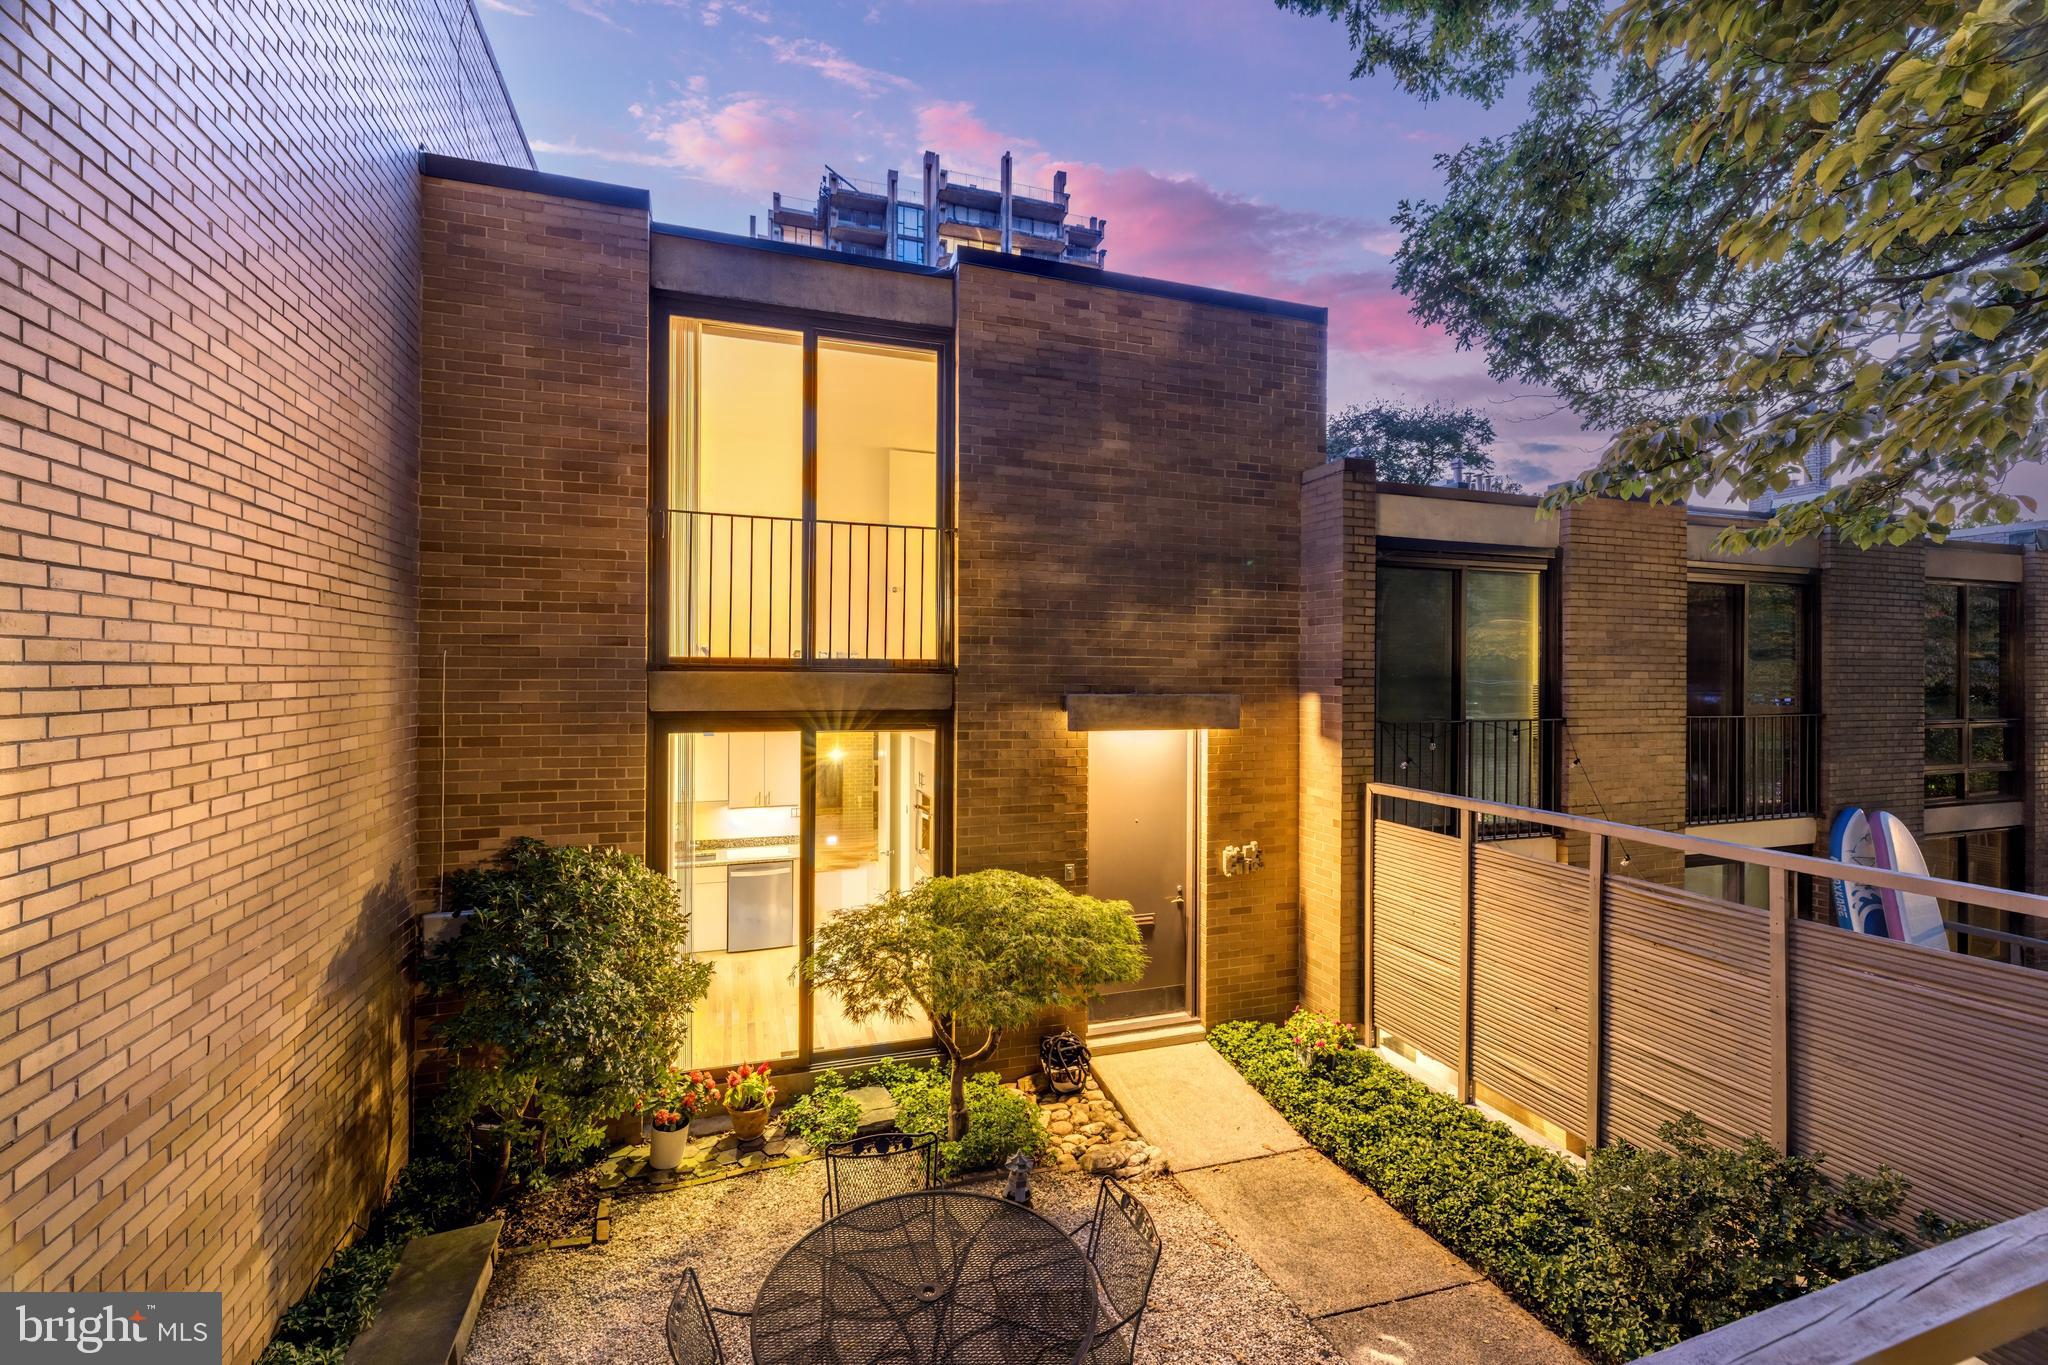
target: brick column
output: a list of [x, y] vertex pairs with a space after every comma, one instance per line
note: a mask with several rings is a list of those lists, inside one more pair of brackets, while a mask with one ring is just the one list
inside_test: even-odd
[[1886, 810], [1903, 820], [1918, 838], [1924, 833], [1924, 678], [1925, 542], [1860, 551], [1827, 532], [1821, 543], [1818, 605], [1820, 706], [1822, 718], [1818, 852], [1826, 853], [1826, 832], [1837, 812], [1848, 804]]
[[2021, 690], [2021, 780], [2025, 811], [2021, 853], [2025, 888], [2037, 894], [2048, 894], [2048, 533], [2041, 533], [2024, 549], [2020, 609], [2020, 639], [2017, 651]]
[[[1685, 819], [1686, 601], [1686, 520], [1683, 506], [1599, 498], [1566, 508], [1560, 528], [1559, 651], [1566, 736], [1565, 810], [1665, 830], [1681, 830]], [[1682, 857], [1675, 852], [1634, 846], [1627, 849], [1629, 876], [1676, 884], [1682, 877]]]
[[1303, 476], [1300, 712], [1301, 778], [1300, 826], [1305, 1005], [1355, 1023], [1362, 1018], [1362, 786], [1371, 777], [1375, 690], [1374, 633], [1377, 501], [1372, 462], [1349, 460], [1319, 466]]
[[430, 894], [439, 871], [480, 861], [520, 834], [643, 852], [647, 819], [648, 353], [650, 218], [648, 208], [578, 196], [585, 183], [533, 175], [530, 189], [431, 176], [423, 180], [421, 529], [419, 643], [419, 864], [422, 889]]

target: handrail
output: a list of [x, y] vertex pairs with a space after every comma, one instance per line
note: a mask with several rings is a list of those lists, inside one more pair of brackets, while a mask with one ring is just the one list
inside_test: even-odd
[[1571, 814], [1455, 796], [1380, 782], [1367, 783], [1368, 797], [1414, 801], [1614, 839], [1622, 842], [1739, 861], [1828, 880], [1850, 880], [1857, 884], [1919, 893], [2048, 920], [2048, 897], [1967, 883], [1844, 864], [1830, 859], [1657, 830]]
[[1953, 1365], [2048, 1326], [2048, 1208], [1922, 1251], [1812, 1292], [1639, 1359], [1638, 1365], [1918, 1365]]

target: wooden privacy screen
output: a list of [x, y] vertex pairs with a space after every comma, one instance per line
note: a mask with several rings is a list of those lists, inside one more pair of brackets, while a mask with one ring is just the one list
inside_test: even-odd
[[[1909, 1208], [2000, 1222], [2048, 1205], [2048, 972], [1852, 934], [1792, 917], [1792, 874], [1828, 875], [1825, 860], [1374, 784], [1368, 789], [1366, 1021], [1453, 1069], [1464, 1096], [1478, 1084], [1586, 1141], [1652, 1142], [1659, 1123], [1690, 1110], [1726, 1140], [1758, 1133], [1795, 1152], [1826, 1152], [1831, 1170], [1871, 1173], [1886, 1165], [1913, 1182]], [[1607, 865], [1606, 851], [1616, 839], [1761, 864], [1775, 887], [1770, 911], [1626, 877]], [[1593, 869], [1550, 862], [1472, 841], [1477, 814], [1504, 815], [1590, 836]], [[2037, 915], [2048, 913], [2048, 899], [1874, 872], [1866, 880]], [[1461, 811], [1454, 838], [1380, 818], [1381, 793]]]
[[1473, 887], [1473, 1081], [1577, 1134], [1587, 1132], [1588, 1022], [1587, 943], [1589, 911], [1586, 873], [1567, 866], [1546, 863], [1481, 845], [1475, 849]]
[[[1615, 875], [1605, 881], [1607, 1136], [1641, 1144], [1653, 1142], [1658, 1126], [1688, 1110], [1698, 1114], [1724, 1141], [1770, 1131], [1772, 1058], [1769, 1025], [1768, 917], [1765, 912]], [[1590, 875], [1573, 868], [1582, 882]]]

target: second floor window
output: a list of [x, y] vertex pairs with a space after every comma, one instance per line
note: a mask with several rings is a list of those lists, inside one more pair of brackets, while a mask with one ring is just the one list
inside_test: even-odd
[[674, 317], [669, 326], [670, 365], [667, 511], [662, 529], [668, 545], [667, 651], [674, 662], [931, 663], [942, 661], [940, 590], [946, 560], [940, 514], [938, 350], [789, 328]]
[[2017, 791], [2018, 726], [2017, 673], [2012, 653], [2017, 615], [2017, 594], [2012, 588], [1990, 584], [1930, 583], [1925, 596], [1925, 636], [1926, 796], [1934, 802], [2007, 798]]
[[1519, 805], [1545, 806], [1552, 797], [1547, 729], [1541, 719], [1541, 577], [1530, 571], [1382, 563], [1377, 573], [1377, 720], [1374, 762], [1378, 780]]

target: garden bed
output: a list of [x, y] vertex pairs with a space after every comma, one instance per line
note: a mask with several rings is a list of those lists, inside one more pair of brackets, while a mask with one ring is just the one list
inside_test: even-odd
[[[1715, 1145], [1695, 1118], [1665, 1126], [1662, 1150], [1638, 1150], [1623, 1144], [1594, 1153], [1586, 1173], [1360, 1048], [1346, 1026], [1303, 1013], [1285, 1026], [1234, 1022], [1214, 1029], [1209, 1041], [1309, 1143], [1371, 1186], [1400, 1212], [1477, 1267], [1561, 1334], [1603, 1360], [1628, 1360], [1880, 1264], [1911, 1248], [1893, 1226], [1907, 1191], [1897, 1177], [1824, 1179], [1819, 1158], [1785, 1157], [1755, 1137], [1734, 1148]], [[1931, 1233], [1953, 1232], [1923, 1218]]]

